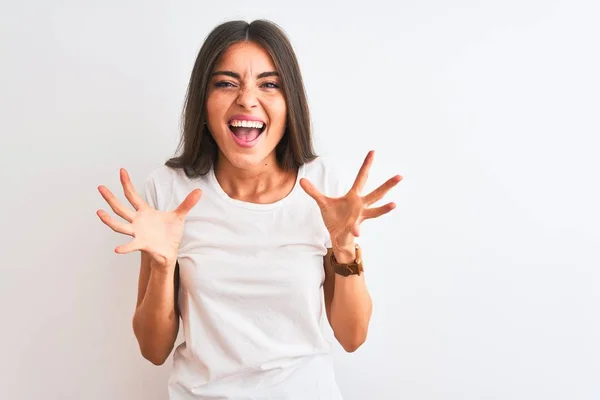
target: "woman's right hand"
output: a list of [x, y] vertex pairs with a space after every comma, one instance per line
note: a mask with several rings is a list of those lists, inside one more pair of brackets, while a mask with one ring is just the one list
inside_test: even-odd
[[116, 232], [131, 236], [134, 238], [130, 243], [116, 247], [115, 252], [121, 254], [129, 253], [135, 251], [143, 251], [150, 255], [155, 262], [157, 267], [167, 270], [176, 266], [178, 249], [182, 238], [186, 214], [198, 203], [203, 192], [199, 189], [193, 190], [175, 210], [166, 212], [156, 210], [146, 203], [143, 199], [135, 190], [125, 169], [120, 169], [120, 178], [126, 198], [133, 205], [134, 210], [124, 206], [111, 192], [108, 188], [102, 185], [98, 187], [99, 192], [116, 214], [124, 219], [127, 223], [111, 217], [108, 213], [98, 209], [97, 214], [104, 223]]

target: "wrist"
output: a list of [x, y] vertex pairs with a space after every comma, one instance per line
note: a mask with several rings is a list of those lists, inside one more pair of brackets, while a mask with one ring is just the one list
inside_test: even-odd
[[166, 262], [159, 262], [153, 259], [151, 262], [151, 269], [156, 272], [161, 274], [168, 275], [173, 275], [174, 272], [176, 267], [177, 263], [176, 261], [170, 262], [164, 261]]
[[352, 263], [356, 258], [356, 245], [353, 241], [352, 243], [342, 246], [334, 246], [332, 250], [335, 257], [335, 259], [338, 263], [345, 264]]
[[332, 251], [330, 262], [336, 274], [345, 277], [356, 275], [360, 276], [363, 271], [363, 266], [360, 246], [356, 245], [353, 250], [345, 249], [337, 251]]

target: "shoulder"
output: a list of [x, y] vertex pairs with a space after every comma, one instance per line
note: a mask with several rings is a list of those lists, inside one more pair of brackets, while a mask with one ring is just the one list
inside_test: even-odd
[[151, 170], [146, 176], [144, 182], [144, 186], [146, 190], [150, 189], [159, 192], [171, 192], [174, 185], [174, 181], [176, 176], [176, 171], [172, 168], [165, 165], [161, 165]]
[[143, 185], [143, 191], [145, 199], [150, 205], [159, 210], [165, 210], [169, 209], [174, 190], [178, 187], [187, 183], [188, 179], [183, 170], [170, 167], [164, 164], [154, 168], [146, 175]]
[[205, 189], [207, 185], [208, 177], [206, 175], [195, 178], [189, 178], [182, 168], [175, 168], [165, 165], [161, 165], [151, 170], [147, 175], [144, 182], [144, 192], [146, 201], [156, 209], [164, 211], [174, 208], [178, 204], [193, 190], [198, 188]]
[[310, 162], [304, 164], [304, 177], [316, 186], [320, 191], [329, 196], [341, 196], [349, 190], [353, 183], [350, 176], [339, 161], [331, 157], [320, 156]]
[[146, 177], [145, 182], [146, 185], [151, 185], [159, 187], [172, 187], [187, 186], [197, 184], [198, 181], [202, 181], [206, 179], [206, 176], [202, 176], [195, 178], [189, 178], [182, 168], [174, 168], [163, 164], [163, 165], [156, 167], [149, 172]]
[[145, 183], [159, 184], [159, 185], [167, 183], [172, 183], [173, 179], [174, 169], [165, 165], [161, 165], [153, 169], [147, 174], [145, 179]]

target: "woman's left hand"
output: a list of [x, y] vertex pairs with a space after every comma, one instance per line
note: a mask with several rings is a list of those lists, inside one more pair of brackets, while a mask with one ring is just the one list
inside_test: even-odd
[[330, 235], [334, 250], [345, 251], [354, 251], [354, 239], [360, 235], [360, 224], [365, 220], [379, 217], [389, 212], [395, 208], [395, 203], [391, 202], [379, 207], [368, 208], [374, 203], [382, 199], [384, 195], [402, 180], [401, 176], [397, 175], [389, 179], [383, 184], [365, 196], [360, 195], [368, 177], [368, 173], [374, 157], [374, 152], [370, 151], [367, 155], [351, 189], [344, 196], [335, 198], [329, 197], [320, 192], [311, 182], [304, 178], [300, 179], [300, 184], [307, 194], [314, 199], [320, 208], [323, 220]]

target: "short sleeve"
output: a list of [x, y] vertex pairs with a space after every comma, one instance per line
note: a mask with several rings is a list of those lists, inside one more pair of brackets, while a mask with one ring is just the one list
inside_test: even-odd
[[148, 176], [145, 181], [143, 187], [142, 196], [147, 203], [154, 209], [158, 209], [158, 203], [156, 187], [155, 182], [152, 176]]
[[149, 173], [143, 184], [143, 189], [141, 190], [141, 194], [144, 200], [153, 208], [160, 211], [166, 211], [170, 204], [173, 188], [173, 178], [172, 169], [166, 166], [162, 166]]

